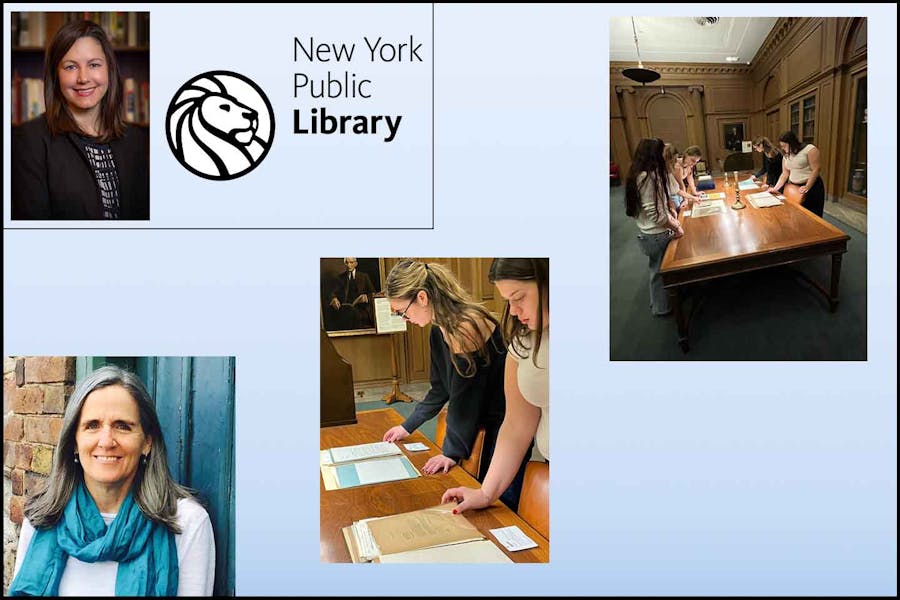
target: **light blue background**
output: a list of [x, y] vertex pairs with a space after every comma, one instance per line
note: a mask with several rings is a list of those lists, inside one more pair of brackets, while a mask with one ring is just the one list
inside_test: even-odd
[[[237, 589], [239, 594], [441, 595], [727, 594], [892, 595], [896, 594], [896, 7], [816, 5], [820, 16], [868, 15], [869, 118], [879, 135], [870, 136], [868, 320], [868, 362], [712, 363], [610, 363], [608, 353], [608, 18], [613, 15], [683, 15], [683, 6], [436, 6], [436, 218], [434, 231], [108, 231], [5, 231], [4, 340], [6, 354], [237, 355]], [[551, 256], [554, 363], [550, 389], [554, 400], [551, 565], [488, 565], [371, 567], [319, 563], [318, 487], [318, 257], [345, 256]], [[810, 5], [706, 5], [710, 15], [809, 15]], [[154, 37], [154, 77], [170, 51]], [[259, 178], [273, 195], [295, 182]], [[270, 57], [257, 48], [244, 54], [248, 64], [264, 64]], [[154, 36], [167, 22], [154, 7]], [[163, 160], [154, 149], [154, 187]], [[374, 200], [402, 211], [389, 195]], [[274, 23], [265, 7], [255, 21]], [[225, 23], [231, 8], [216, 10]], [[285, 67], [271, 68], [281, 82]], [[166, 144], [156, 129], [155, 147]]]

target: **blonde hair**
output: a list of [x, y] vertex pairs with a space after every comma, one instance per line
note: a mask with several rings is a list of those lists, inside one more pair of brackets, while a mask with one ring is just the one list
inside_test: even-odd
[[678, 154], [677, 148], [671, 143], [665, 143], [663, 151], [663, 157], [666, 167], [667, 171], [672, 171]]
[[[478, 349], [476, 353], [489, 362], [490, 356], [485, 350], [485, 341], [482, 336], [483, 324], [487, 322], [499, 327], [498, 319], [481, 304], [474, 301], [469, 293], [463, 288], [449, 269], [438, 263], [426, 263], [411, 259], [403, 259], [392, 268], [386, 279], [385, 290], [387, 298], [411, 301], [421, 290], [427, 294], [433, 313], [433, 323], [442, 328], [447, 336], [450, 348]], [[465, 368], [461, 368], [453, 359], [454, 369], [463, 377], [471, 377], [475, 375], [477, 368], [471, 352], [465, 352], [460, 355]]]

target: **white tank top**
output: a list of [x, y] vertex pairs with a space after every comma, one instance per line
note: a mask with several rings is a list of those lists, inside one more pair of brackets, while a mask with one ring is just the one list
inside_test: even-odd
[[808, 180], [811, 174], [811, 168], [809, 164], [808, 155], [809, 151], [815, 146], [808, 144], [795, 155], [785, 155], [785, 166], [789, 169], [790, 173], [789, 179], [791, 183], [798, 184], [803, 184]]

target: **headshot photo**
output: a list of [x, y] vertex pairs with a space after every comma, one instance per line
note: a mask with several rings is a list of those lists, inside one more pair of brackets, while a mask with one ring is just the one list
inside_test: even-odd
[[12, 73], [11, 190], [11, 219], [16, 220], [149, 220], [149, 13], [133, 12], [12, 12]]
[[867, 360], [867, 19], [863, 17], [610, 17], [610, 360]]
[[5, 356], [4, 361], [4, 532], [4, 595], [17, 596], [191, 596], [234, 595], [234, 357], [127, 357]]
[[[324, 562], [549, 562], [549, 437], [550, 277], [548, 258], [380, 258], [387, 274], [377, 296], [376, 330], [354, 336], [321, 337], [321, 557]], [[436, 536], [425, 549], [415, 542], [399, 547], [388, 543], [410, 520], [423, 519], [440, 532], [447, 528], [463, 532], [463, 538]], [[489, 534], [490, 528], [515, 525], [535, 544], [512, 553]], [[371, 532], [379, 546], [373, 555], [361, 542], [359, 520], [386, 516]]]

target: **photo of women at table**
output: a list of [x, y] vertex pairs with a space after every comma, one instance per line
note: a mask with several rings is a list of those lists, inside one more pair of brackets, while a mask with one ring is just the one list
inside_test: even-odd
[[[866, 360], [867, 310], [867, 200], [863, 186], [866, 131], [866, 84], [867, 21], [859, 17], [730, 17], [694, 19], [666, 16], [610, 17], [610, 150], [616, 172], [626, 174], [626, 185], [609, 187], [610, 227], [610, 360]], [[648, 69], [634, 69], [635, 35], [658, 41], [653, 62]], [[725, 45], [717, 32], [727, 31], [743, 40], [739, 48]], [[824, 90], [844, 89], [841, 103]]]
[[[9, 596], [202, 596], [234, 594], [233, 384], [233, 357], [109, 357], [7, 356], [7, 365], [14, 364], [17, 377], [5, 381], [6, 404], [13, 409], [6, 419], [26, 426], [7, 430], [7, 443], [37, 459], [16, 462], [4, 484], [11, 522], [8, 539], [16, 550], [4, 569]], [[15, 398], [39, 398], [41, 414], [33, 415], [34, 406]], [[219, 450], [210, 453], [211, 442]]]
[[[320, 523], [320, 554], [322, 562], [549, 562], [549, 354], [549, 258], [381, 258], [385, 271], [383, 289], [375, 295], [376, 330], [350, 337], [321, 334]], [[523, 533], [522, 548], [506, 545], [490, 529], [514, 526]], [[431, 530], [451, 533], [435, 541], [424, 533]], [[389, 538], [407, 540], [403, 548], [387, 542]], [[365, 523], [378, 516], [386, 519], [376, 527]]]
[[[126, 89], [118, 55], [103, 27], [93, 21], [76, 19], [64, 23], [53, 34], [44, 54], [42, 83], [44, 112], [13, 127], [11, 138], [11, 216], [13, 220], [148, 220], [150, 216], [149, 197], [149, 138], [146, 123], [136, 124], [135, 104], [140, 90], [135, 89], [133, 79], [128, 79], [130, 87]], [[127, 54], [129, 62], [140, 60], [140, 52]], [[14, 61], [26, 50], [15, 50]]]

